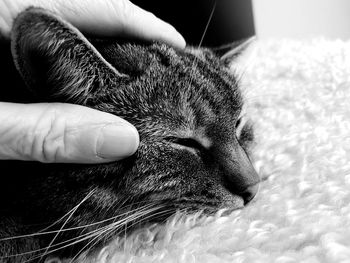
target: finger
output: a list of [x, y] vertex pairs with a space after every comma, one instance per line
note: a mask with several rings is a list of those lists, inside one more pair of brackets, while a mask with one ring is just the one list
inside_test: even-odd
[[[174, 27], [158, 18], [151, 13], [144, 10], [133, 4], [127, 0], [107, 0], [103, 1], [89, 0], [78, 0], [74, 1], [58, 0], [37, 0], [34, 5], [57, 13], [85, 33], [88, 33], [101, 36], [123, 36], [148, 40], [158, 40], [179, 48], [184, 48], [186, 44], [184, 39], [178, 31]], [[0, 2], [0, 32], [8, 38], [13, 24], [13, 20], [19, 13], [33, 4], [33, 0], [4, 0]]]
[[133, 154], [137, 149], [139, 142], [139, 136], [134, 126], [122, 119], [113, 115], [77, 105], [56, 103], [24, 104], [4, 103], [0, 101], [0, 159], [30, 160], [43, 162], [84, 163], [103, 163], [123, 159]]
[[1, 1], [0, 2], [0, 34], [2, 37], [9, 38], [11, 29], [12, 28], [13, 20], [18, 13], [23, 9], [21, 5], [20, 4], [18, 5], [16, 1], [7, 0], [3, 0]]
[[83, 31], [104, 36], [114, 36], [119, 35], [147, 40], [158, 40], [179, 48], [183, 48], [186, 44], [184, 39], [178, 31], [174, 27], [158, 18], [153, 14], [142, 9], [127, 0], [108, 0], [104, 1], [87, 0], [83, 1], [59, 1], [60, 5], [56, 4], [57, 10], [69, 21]]
[[158, 18], [153, 14], [142, 9], [130, 3], [130, 5], [125, 12], [126, 13], [125, 32], [129, 32], [136, 36], [149, 40], [158, 40], [180, 48], [184, 48], [186, 44], [185, 40], [182, 36], [174, 27]]

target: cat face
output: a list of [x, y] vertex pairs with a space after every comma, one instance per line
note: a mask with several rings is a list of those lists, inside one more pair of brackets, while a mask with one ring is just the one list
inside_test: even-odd
[[243, 102], [237, 82], [223, 62], [211, 50], [190, 48], [178, 50], [161, 43], [133, 43], [114, 40], [94, 40], [90, 42], [73, 27], [54, 15], [40, 9], [32, 8], [19, 15], [14, 24], [14, 33], [12, 39], [12, 50], [16, 66], [30, 89], [37, 94], [38, 101], [53, 101], [75, 103], [117, 115], [132, 123], [140, 133], [140, 147], [133, 156], [118, 162], [97, 165], [39, 164], [36, 169], [39, 176], [27, 183], [28, 197], [27, 209], [38, 211], [36, 219], [61, 216], [83, 200], [68, 224], [85, 225], [118, 216], [126, 218], [137, 208], [144, 207], [147, 212], [134, 216], [132, 220], [151, 219], [160, 220], [178, 210], [194, 210], [203, 209], [210, 212], [222, 208], [240, 209], [253, 198], [257, 191], [259, 179], [248, 157], [249, 147], [253, 137], [251, 126], [241, 119]]

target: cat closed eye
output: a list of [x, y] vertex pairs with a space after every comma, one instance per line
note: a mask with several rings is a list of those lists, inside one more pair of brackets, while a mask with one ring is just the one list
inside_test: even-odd
[[186, 148], [198, 155], [205, 150], [203, 145], [201, 144], [196, 140], [192, 138], [187, 138], [171, 137], [167, 137], [166, 140], [172, 143], [177, 146], [182, 148]]

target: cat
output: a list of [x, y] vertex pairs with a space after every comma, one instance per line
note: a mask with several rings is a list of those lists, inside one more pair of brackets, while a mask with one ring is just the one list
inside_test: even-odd
[[[13, 62], [26, 85], [34, 95], [30, 102], [66, 102], [82, 105], [120, 116], [134, 125], [140, 133], [140, 146], [134, 155], [121, 161], [104, 164], [49, 164], [32, 162], [0, 161], [1, 171], [9, 171], [2, 175], [2, 185], [0, 211], [0, 262], [36, 262], [44, 256], [72, 257], [82, 249], [90, 239], [62, 249], [65, 241], [93, 233], [92, 238], [100, 236], [92, 251], [118, 234], [119, 227], [133, 229], [147, 222], [159, 222], [179, 211], [203, 211], [209, 214], [222, 208], [237, 209], [244, 207], [258, 192], [259, 178], [249, 158], [250, 147], [254, 137], [251, 123], [242, 119], [243, 100], [237, 79], [226, 63], [238, 54], [229, 45], [228, 52], [220, 59], [222, 49], [194, 48], [176, 49], [159, 42], [150, 43], [118, 39], [87, 39], [76, 28], [53, 13], [39, 8], [31, 7], [18, 15], [14, 22], [11, 44]], [[102, 233], [96, 231], [116, 221], [123, 222]]]

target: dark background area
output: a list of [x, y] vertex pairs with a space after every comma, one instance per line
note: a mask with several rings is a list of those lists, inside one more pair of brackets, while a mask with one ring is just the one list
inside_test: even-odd
[[218, 46], [255, 35], [252, 8], [252, 0], [179, 0], [175, 1], [157, 0], [130, 0], [135, 4], [146, 10], [151, 12], [160, 18], [174, 26], [184, 37], [187, 43], [191, 45], [197, 45], [199, 44], [212, 10], [216, 1], [216, 8], [207, 32], [203, 41], [203, 46]]

